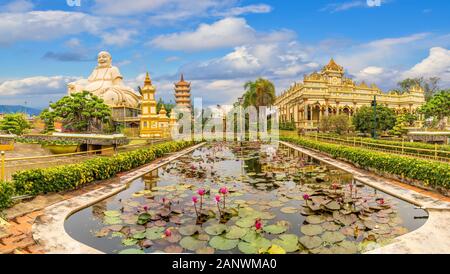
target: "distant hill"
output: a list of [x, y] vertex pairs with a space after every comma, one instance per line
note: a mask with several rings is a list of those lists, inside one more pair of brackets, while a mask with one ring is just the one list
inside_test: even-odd
[[23, 106], [19, 105], [0, 105], [0, 114], [16, 113], [18, 112], [22, 113], [26, 113], [32, 116], [35, 115], [39, 115], [41, 112], [41, 110], [33, 108]]

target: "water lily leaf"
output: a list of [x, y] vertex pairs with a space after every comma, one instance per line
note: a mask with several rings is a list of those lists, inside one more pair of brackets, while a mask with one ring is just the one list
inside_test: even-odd
[[349, 241], [341, 241], [343, 242], [339, 243], [339, 247], [343, 248], [342, 249], [342, 252], [339, 254], [353, 254], [358, 253], [358, 247], [356, 243]]
[[283, 203], [277, 200], [275, 200], [268, 203], [268, 205], [272, 207], [279, 207], [283, 206]]
[[181, 246], [175, 245], [169, 245], [171, 246], [167, 246], [164, 250], [165, 253], [182, 253], [183, 249]]
[[319, 224], [324, 222], [325, 221], [325, 217], [321, 215], [309, 215], [311, 216], [307, 216], [306, 221], [307, 222], [310, 224]]
[[103, 212], [105, 216], [112, 217], [119, 217], [121, 214], [121, 212], [116, 210], [108, 210], [110, 211], [105, 211]]
[[127, 239], [123, 239], [122, 242], [123, 245], [128, 246], [136, 245], [138, 242], [138, 240], [133, 238], [125, 238]]
[[148, 248], [152, 246], [153, 244], [154, 243], [150, 240], [146, 239], [147, 240], [144, 240], [140, 242], [140, 246], [144, 248]]
[[141, 213], [138, 217], [137, 224], [142, 225], [143, 225], [150, 221], [151, 217], [151, 215], [149, 213], [145, 212], [146, 213]]
[[206, 247], [200, 248], [196, 250], [196, 254], [213, 254], [215, 253], [215, 249], [211, 247], [207, 246], [209, 247]]
[[300, 229], [303, 234], [308, 236], [312, 236], [317, 235], [322, 233], [323, 231], [322, 227], [319, 225], [303, 225]]
[[282, 212], [288, 214], [296, 213], [300, 210], [294, 207], [284, 207], [279, 210]]
[[276, 224], [265, 226], [263, 228], [264, 231], [271, 234], [280, 234], [285, 232], [288, 228], [286, 224], [284, 223], [279, 222]]
[[236, 247], [239, 242], [239, 240], [227, 239], [221, 236], [215, 236], [209, 241], [209, 245], [214, 248], [218, 250], [230, 250]]
[[231, 226], [229, 230], [225, 235], [225, 238], [230, 239], [237, 239], [241, 238], [247, 234], [248, 229], [239, 227], [237, 226]]
[[165, 238], [168, 242], [172, 243], [176, 243], [180, 241], [182, 237], [181, 236], [181, 235], [176, 233], [172, 233], [171, 236]]
[[315, 248], [319, 247], [322, 243], [323, 242], [321, 238], [317, 236], [304, 236], [300, 238], [299, 237], [299, 242], [305, 247], [310, 250]]
[[323, 241], [330, 243], [334, 243], [343, 241], [346, 238], [345, 235], [340, 232], [334, 232], [326, 231], [322, 236]]
[[132, 235], [134, 236], [131, 236], [135, 239], [140, 240], [145, 238], [146, 236], [146, 235], [145, 231], [140, 231], [142, 232], [138, 232]]
[[122, 222], [122, 220], [118, 217], [113, 217], [105, 216], [104, 220], [103, 218], [103, 223], [109, 225], [121, 224]]
[[110, 230], [106, 228], [102, 228], [101, 230], [96, 233], [95, 234], [96, 237], [100, 238], [104, 237], [108, 235]]
[[254, 244], [243, 241], [242, 241], [238, 243], [238, 249], [245, 254], [259, 254], [259, 248], [255, 245]]
[[333, 201], [329, 202], [329, 203], [325, 205], [325, 207], [331, 210], [338, 210], [342, 207], [335, 201]]
[[145, 232], [145, 237], [150, 240], [154, 240], [161, 239], [163, 235], [164, 228], [160, 227], [150, 227], [152, 228], [147, 228]]
[[247, 218], [242, 218], [236, 221], [236, 225], [243, 228], [248, 228], [254, 226], [255, 222], [255, 218], [249, 217], [245, 217]]
[[121, 250], [118, 254], [145, 254], [145, 252], [143, 250], [139, 249], [123, 249], [125, 250]]
[[222, 224], [214, 224], [205, 228], [205, 232], [209, 234], [210, 235], [219, 235], [227, 231], [228, 227], [226, 225]]
[[274, 244], [266, 251], [270, 254], [286, 254], [286, 252], [282, 247], [275, 244]]
[[293, 252], [298, 250], [299, 249], [298, 242], [298, 238], [296, 235], [292, 234], [283, 234], [285, 235], [280, 235], [279, 238], [272, 240], [272, 243], [281, 247], [287, 252]]
[[110, 225], [112, 226], [108, 226], [107, 228], [112, 231], [114, 232], [118, 232], [122, 230], [123, 226], [121, 225]]
[[121, 232], [113, 232], [111, 235], [112, 238], [119, 237], [120, 238], [124, 237], [124, 234]]
[[179, 231], [180, 234], [186, 236], [190, 236], [196, 233], [200, 230], [200, 227], [196, 225], [187, 225], [185, 226], [181, 226], [178, 231]]
[[182, 239], [179, 244], [184, 248], [191, 251], [196, 251], [197, 249], [204, 248], [208, 242], [199, 240], [191, 236], [187, 236]]

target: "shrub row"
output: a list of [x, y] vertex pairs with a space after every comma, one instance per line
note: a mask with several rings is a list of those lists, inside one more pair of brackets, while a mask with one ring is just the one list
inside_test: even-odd
[[154, 160], [162, 156], [166, 153], [178, 151], [194, 144], [193, 141], [172, 141], [152, 146], [149, 148], [145, 148], [119, 154], [109, 157], [100, 157], [84, 161], [80, 163], [54, 167], [34, 169], [22, 171], [13, 174], [13, 179], [11, 183], [0, 183], [0, 209], [10, 205], [12, 195], [33, 195], [70, 190], [75, 189], [87, 184], [100, 180], [108, 179], [121, 172], [127, 171], [149, 163]]
[[446, 189], [450, 189], [450, 165], [445, 163], [434, 162], [411, 157], [407, 157], [381, 152], [341, 145], [332, 144], [324, 142], [310, 140], [305, 138], [297, 137], [290, 137], [282, 136], [280, 140], [325, 152], [335, 158], [344, 159], [365, 168], [371, 168], [376, 170], [403, 178], [421, 181], [425, 186], [442, 187]]
[[[436, 148], [434, 144], [423, 143], [419, 142], [409, 142], [405, 140], [405, 142], [392, 140], [384, 140], [380, 139], [366, 138], [356, 137], [356, 141], [357, 143], [361, 140], [366, 143], [370, 143], [375, 145], [379, 144], [380, 145], [384, 145], [397, 146], [400, 148], [380, 147], [382, 149], [395, 151], [401, 150], [402, 144], [405, 152], [410, 153], [415, 153], [419, 152], [421, 154], [429, 155], [433, 156], [435, 148]], [[438, 145], [437, 148], [439, 151], [443, 151], [450, 152], [450, 145]], [[318, 136], [330, 137], [335, 138], [345, 139], [346, 138], [339, 135], [329, 134], [318, 134]], [[439, 153], [438, 151], [438, 156], [443, 157], [450, 157], [450, 153]], [[432, 151], [419, 151], [415, 149], [423, 149], [434, 150]], [[353, 137], [349, 137], [349, 141], [353, 141]]]

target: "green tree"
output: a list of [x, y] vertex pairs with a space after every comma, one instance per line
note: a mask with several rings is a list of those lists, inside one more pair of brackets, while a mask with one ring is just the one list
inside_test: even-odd
[[55, 120], [55, 116], [48, 110], [50, 109], [44, 109], [39, 116], [43, 121], [45, 125], [44, 133], [54, 132], [55, 130], [55, 125], [54, 127]]
[[84, 91], [79, 93], [74, 93], [64, 97], [55, 103], [50, 104], [51, 110], [47, 109], [43, 111], [44, 115], [47, 119], [52, 119], [61, 118], [65, 128], [81, 132], [90, 132], [98, 130], [101, 130], [103, 124], [108, 122], [111, 118], [111, 110], [108, 105], [105, 104], [103, 100], [87, 91]]
[[339, 114], [341, 115], [335, 115], [323, 117], [321, 121], [320, 122], [319, 128], [321, 131], [328, 132], [332, 132], [338, 134], [348, 133], [351, 130], [352, 126], [351, 121], [348, 116], [349, 115], [343, 114]]
[[[450, 90], [443, 90], [433, 96], [426, 104], [421, 107], [419, 111], [427, 118], [433, 117], [437, 122], [441, 121], [445, 118], [450, 116]], [[445, 127], [445, 125], [442, 126]]]
[[244, 97], [244, 104], [243, 102], [244, 107], [253, 106], [257, 108], [257, 111], [260, 106], [265, 106], [269, 107], [273, 105], [276, 99], [275, 92], [275, 88], [274, 84], [270, 81], [262, 78], [258, 78], [255, 82], [249, 81], [244, 85], [245, 92]]
[[[353, 117], [352, 122], [356, 130], [357, 130], [363, 133], [369, 133], [373, 128], [373, 119], [374, 115], [373, 111], [373, 107], [367, 106], [363, 106], [357, 111]], [[384, 131], [391, 130], [394, 126], [396, 122], [396, 116], [393, 110], [387, 107], [378, 104], [377, 109], [377, 118], [376, 122], [377, 126], [376, 131]]]
[[156, 110], [158, 114], [161, 109], [163, 104], [167, 112], [166, 114], [169, 118], [172, 110], [175, 106], [175, 104], [171, 103], [166, 103], [160, 98], [157, 103]]
[[10, 134], [21, 135], [26, 131], [24, 130], [31, 128], [31, 126], [24, 114], [20, 113], [16, 113], [12, 114], [6, 114], [3, 119], [0, 123], [0, 130], [1, 130]]
[[399, 115], [401, 116], [397, 116], [396, 123], [393, 128], [390, 132], [394, 135], [400, 137], [405, 135], [408, 133], [408, 129], [407, 128], [409, 125], [408, 119], [407, 115]]
[[431, 77], [427, 79], [426, 79], [422, 77], [418, 78], [408, 78], [398, 82], [399, 89], [397, 89], [393, 90], [399, 94], [403, 94], [409, 92], [413, 87], [417, 86], [421, 87], [424, 91], [426, 101], [429, 101], [434, 94], [439, 90], [439, 86], [440, 78], [436, 77]]

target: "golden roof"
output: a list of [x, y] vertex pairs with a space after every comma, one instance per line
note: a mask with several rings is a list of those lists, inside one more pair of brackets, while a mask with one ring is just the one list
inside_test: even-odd
[[174, 85], [179, 86], [190, 86], [190, 83], [185, 81], [184, 79], [184, 75], [182, 74], [181, 73], [181, 77], [179, 82]]
[[147, 71], [145, 81], [144, 80], [144, 85], [147, 86], [147, 85], [151, 86], [152, 84], [149, 73]]
[[159, 112], [159, 114], [166, 114], [167, 112], [164, 106], [164, 103], [163, 105], [162, 103], [161, 108]]
[[332, 57], [328, 64], [324, 67], [324, 70], [335, 71], [339, 71], [339, 72], [343, 71], [343, 67], [338, 65], [334, 60]]

